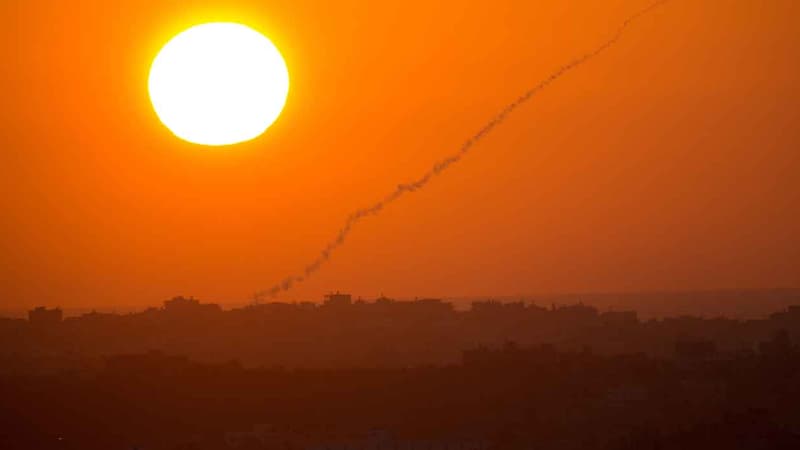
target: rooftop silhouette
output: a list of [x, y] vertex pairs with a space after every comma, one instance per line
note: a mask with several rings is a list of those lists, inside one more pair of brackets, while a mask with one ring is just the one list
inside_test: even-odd
[[700, 355], [716, 352], [730, 354], [756, 351], [761, 343], [782, 329], [793, 339], [800, 330], [800, 306], [789, 306], [763, 319], [747, 320], [685, 316], [643, 319], [633, 310], [602, 310], [582, 302], [544, 306], [528, 302], [475, 301], [466, 309], [458, 309], [451, 303], [439, 299], [395, 300], [383, 296], [374, 300], [354, 299], [348, 294], [337, 292], [326, 295], [322, 302], [264, 303], [226, 310], [214, 303], [204, 303], [194, 298], [174, 297], [160, 306], [129, 314], [89, 313], [63, 319], [61, 310], [41, 307], [31, 310], [28, 319], [0, 320], [0, 354], [45, 354], [53, 358], [74, 355], [97, 358], [120, 353], [157, 351], [182, 355], [203, 362], [237, 361], [246, 367], [329, 368], [361, 367], [385, 368], [454, 363], [460, 360], [462, 350], [479, 347], [497, 348], [512, 340], [522, 346], [552, 345], [560, 350], [575, 351], [590, 347], [597, 354], [609, 355], [639, 352], [657, 357]]

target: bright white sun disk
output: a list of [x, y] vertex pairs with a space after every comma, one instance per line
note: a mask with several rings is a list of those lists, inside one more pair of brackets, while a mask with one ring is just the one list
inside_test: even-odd
[[279, 51], [265, 36], [246, 26], [234, 23], [210, 23], [193, 27], [178, 35], [165, 45], [153, 62], [149, 78], [149, 93], [154, 108], [161, 122], [180, 138], [193, 143], [212, 146], [229, 145], [251, 140], [261, 135], [279, 116], [285, 104], [289, 87], [289, 79], [287, 67]]

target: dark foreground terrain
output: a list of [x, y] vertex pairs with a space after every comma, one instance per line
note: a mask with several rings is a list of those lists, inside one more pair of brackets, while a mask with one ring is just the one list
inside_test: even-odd
[[640, 355], [600, 356], [588, 352], [561, 353], [548, 346], [522, 350], [510, 343], [501, 349], [466, 351], [462, 364], [404, 369], [309, 370], [245, 369], [236, 364], [200, 364], [158, 353], [108, 357], [97, 369], [40, 375], [7, 373], [0, 377], [0, 448], [7, 449], [314, 449], [499, 449], [503, 448], [694, 449], [800, 449], [800, 355], [783, 334], [766, 343], [759, 354], [674, 360], [662, 360]]
[[[29, 320], [0, 322], [0, 449], [163, 449], [406, 450], [579, 449], [800, 449], [800, 352], [800, 308], [793, 307], [760, 321], [707, 320], [687, 317], [642, 322], [631, 312], [602, 313], [583, 305], [543, 308], [520, 304], [477, 303], [470, 311], [457, 312], [438, 301], [353, 303], [346, 297], [334, 297], [326, 306], [263, 305], [229, 313], [188, 299], [177, 299], [156, 310], [129, 316], [88, 316], [65, 320], [55, 310], [35, 310]], [[310, 336], [305, 341], [283, 343], [279, 337], [304, 335]], [[199, 359], [174, 350], [189, 347]], [[213, 352], [202, 346], [216, 341]], [[236, 355], [250, 356], [245, 364]], [[463, 345], [455, 358], [453, 347]], [[144, 345], [133, 337], [144, 336]]]

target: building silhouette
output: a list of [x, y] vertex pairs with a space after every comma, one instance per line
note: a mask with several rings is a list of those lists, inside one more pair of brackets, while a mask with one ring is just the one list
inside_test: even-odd
[[59, 308], [49, 309], [45, 307], [38, 307], [28, 312], [28, 320], [31, 325], [38, 328], [50, 328], [56, 326], [62, 322], [63, 318], [63, 311]]

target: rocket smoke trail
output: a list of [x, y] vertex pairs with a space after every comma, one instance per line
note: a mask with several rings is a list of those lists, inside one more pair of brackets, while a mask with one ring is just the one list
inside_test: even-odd
[[621, 24], [612, 37], [591, 51], [560, 67], [545, 79], [528, 90], [498, 113], [476, 133], [462, 144], [458, 151], [434, 164], [429, 170], [416, 180], [398, 185], [396, 189], [371, 205], [354, 211], [347, 218], [334, 240], [330, 241], [317, 257], [306, 266], [302, 273], [289, 276], [273, 287], [256, 293], [254, 298], [258, 300], [266, 296], [275, 296], [281, 292], [289, 290], [294, 284], [302, 282], [321, 268], [330, 258], [333, 252], [343, 244], [355, 225], [366, 217], [377, 214], [384, 208], [406, 194], [416, 191], [424, 187], [436, 176], [441, 174], [463, 158], [475, 145], [506, 120], [510, 114], [526, 103], [535, 95], [565, 74], [593, 58], [617, 43], [627, 28], [638, 19], [670, 0], [659, 0], [629, 17]]

